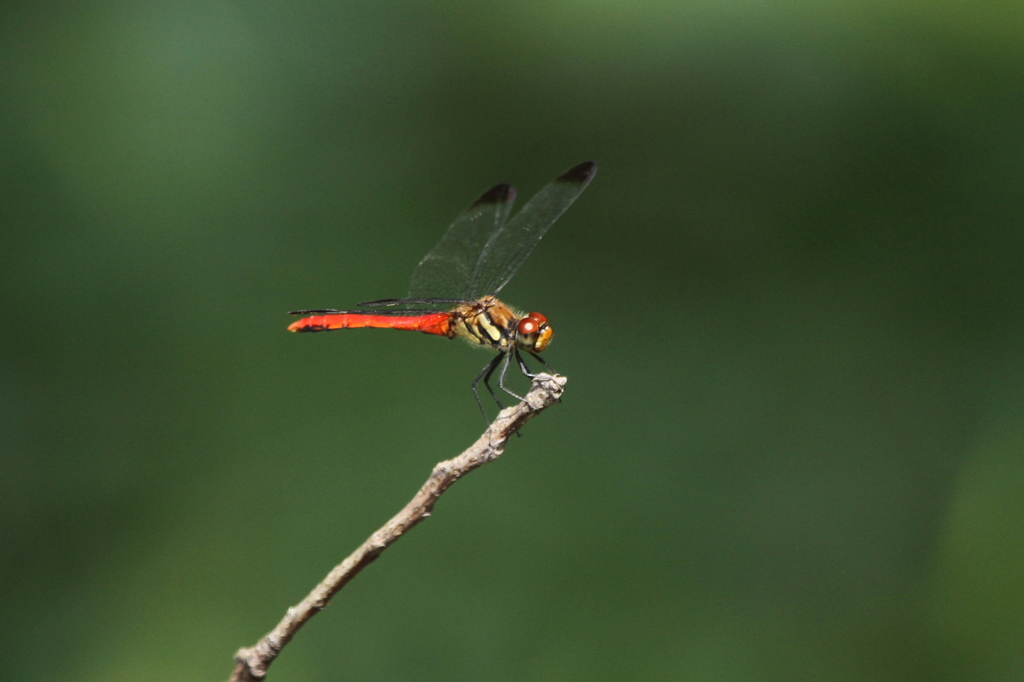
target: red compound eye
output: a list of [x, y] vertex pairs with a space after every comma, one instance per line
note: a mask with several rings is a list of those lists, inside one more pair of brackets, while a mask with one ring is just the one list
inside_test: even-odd
[[527, 336], [534, 334], [538, 331], [540, 325], [538, 321], [529, 316], [520, 320], [518, 324], [518, 332], [520, 335]]
[[540, 324], [545, 324], [549, 321], [547, 317], [541, 313], [537, 312], [531, 312], [527, 317], [531, 318], [535, 320]]

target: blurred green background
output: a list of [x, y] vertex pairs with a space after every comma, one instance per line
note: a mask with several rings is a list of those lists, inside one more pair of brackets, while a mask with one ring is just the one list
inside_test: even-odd
[[7, 2], [0, 14], [0, 276], [6, 322], [0, 335], [0, 611], [4, 624], [0, 680], [226, 680], [236, 648], [254, 643], [339, 560], [410, 499], [435, 462], [461, 452], [482, 430], [468, 384], [489, 356], [438, 338], [382, 331], [288, 335], [286, 311], [404, 295], [413, 266], [477, 194], [498, 181], [515, 182], [523, 199], [574, 163], [594, 158], [601, 171], [502, 294], [512, 305], [547, 313], [557, 332], [546, 359], [570, 379], [565, 401], [532, 422], [500, 461], [466, 478], [441, 500], [433, 516], [363, 573], [297, 636], [271, 670], [269, 680], [840, 680], [1024, 680], [1024, 14], [1019, 3], [759, 2], [233, 2]]

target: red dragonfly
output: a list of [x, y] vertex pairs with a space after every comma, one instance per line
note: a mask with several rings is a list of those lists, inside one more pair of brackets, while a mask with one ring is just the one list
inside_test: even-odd
[[505, 375], [513, 356], [524, 375], [533, 378], [520, 352], [525, 351], [549, 368], [539, 354], [549, 346], [553, 332], [546, 316], [538, 312], [520, 313], [499, 300], [496, 295], [508, 284], [549, 228], [586, 188], [596, 173], [596, 163], [584, 162], [567, 171], [535, 195], [514, 218], [506, 222], [517, 193], [509, 184], [498, 184], [485, 192], [453, 222], [438, 244], [426, 255], [413, 272], [408, 297], [399, 299], [383, 299], [356, 304], [362, 310], [301, 310], [289, 314], [310, 315], [288, 326], [291, 332], [313, 332], [368, 327], [410, 330], [451, 338], [460, 337], [473, 344], [498, 351], [472, 383], [473, 392], [486, 420], [486, 414], [477, 387], [482, 381], [500, 408], [502, 404], [488, 381], [501, 364], [498, 382], [500, 389], [520, 400], [524, 399], [505, 386]]

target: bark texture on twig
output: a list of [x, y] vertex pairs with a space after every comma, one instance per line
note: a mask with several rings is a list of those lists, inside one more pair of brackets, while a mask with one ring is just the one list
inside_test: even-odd
[[429, 515], [438, 498], [463, 475], [501, 455], [509, 439], [532, 417], [559, 400], [566, 382], [566, 377], [541, 374], [534, 378], [531, 389], [522, 403], [504, 410], [473, 445], [457, 457], [437, 464], [426, 482], [405, 508], [374, 533], [354, 552], [330, 572], [302, 602], [290, 608], [277, 626], [252, 647], [239, 649], [235, 655], [236, 667], [228, 682], [256, 682], [264, 680], [270, 665], [305, 622], [327, 605], [332, 597], [365, 567], [406, 532]]

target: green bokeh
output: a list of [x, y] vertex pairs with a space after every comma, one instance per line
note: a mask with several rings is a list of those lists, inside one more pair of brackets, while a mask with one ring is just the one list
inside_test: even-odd
[[1018, 3], [450, 2], [7, 3], [0, 11], [0, 282], [7, 318], [0, 339], [0, 601], [5, 628], [0, 680], [225, 680], [235, 648], [254, 643], [337, 562], [406, 502], [436, 462], [460, 452], [482, 429], [468, 385], [488, 356], [437, 338], [373, 331], [301, 336], [286, 333], [287, 309], [341, 306], [404, 293], [412, 268], [462, 208], [493, 182], [515, 182], [524, 198], [577, 161], [598, 161], [597, 180], [548, 235], [502, 297], [550, 316], [557, 334], [546, 358], [570, 379], [565, 401], [531, 423], [502, 460], [468, 477], [442, 499], [434, 515], [365, 572], [299, 634], [272, 669], [269, 680], [671, 680], [1004, 681], [1024, 677], [1024, 109], [1024, 18]]

